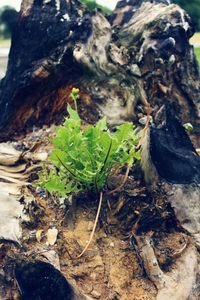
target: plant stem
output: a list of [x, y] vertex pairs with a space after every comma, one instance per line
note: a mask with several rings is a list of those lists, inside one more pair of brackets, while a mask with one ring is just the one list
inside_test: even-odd
[[63, 167], [73, 176], [75, 180], [82, 184], [86, 182], [86, 179], [81, 179], [83, 178], [78, 177], [78, 175], [74, 174], [62, 161], [57, 154], [56, 156]]
[[89, 246], [93, 238], [95, 232], [99, 217], [101, 209], [102, 203], [103, 194], [104, 193], [100, 192], [99, 204], [96, 216], [95, 221], [92, 232], [91, 233], [90, 238], [88, 242], [83, 250], [80, 255], [78, 255], [77, 259], [83, 256], [84, 252], [85, 253]]
[[73, 97], [75, 108], [75, 109], [78, 114], [77, 102], [75, 97]]

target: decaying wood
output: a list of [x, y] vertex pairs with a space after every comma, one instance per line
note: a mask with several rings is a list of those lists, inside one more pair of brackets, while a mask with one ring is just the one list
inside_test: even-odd
[[[193, 26], [190, 19], [181, 8], [164, 0], [156, 1], [140, 0], [120, 1], [112, 15], [107, 19], [100, 10], [90, 12], [76, 0], [41, 1], [23, 0], [19, 19], [13, 38], [6, 75], [0, 84], [0, 104], [1, 116], [0, 121], [1, 139], [11, 137], [10, 133], [16, 130], [20, 131], [31, 126], [60, 121], [70, 99], [70, 94], [72, 86], [78, 86], [80, 90], [80, 107], [84, 105], [84, 110], [96, 116], [105, 115], [109, 123], [114, 126], [128, 120], [138, 121], [146, 113], [146, 109], [150, 103], [153, 117], [163, 102], [174, 102], [174, 113], [180, 116], [183, 122], [191, 122], [194, 127], [193, 137], [198, 147], [200, 108], [200, 85], [198, 68], [193, 49], [188, 42], [193, 33]], [[1, 193], [2, 217], [2, 230], [1, 237], [19, 242], [21, 231], [19, 223], [23, 207], [18, 200], [21, 196], [21, 187], [32, 169], [26, 167], [18, 160], [45, 160], [48, 152], [24, 153], [16, 150], [9, 144], [0, 145], [0, 177], [3, 181]], [[191, 241], [184, 246], [171, 272], [166, 274], [160, 268], [149, 238], [145, 235], [136, 238], [142, 259], [149, 277], [158, 289], [157, 300], [168, 299], [183, 300], [193, 296], [197, 273], [197, 252]], [[167, 200], [171, 205], [182, 228], [187, 231], [198, 241], [200, 229], [199, 224], [200, 207], [198, 202], [199, 186], [197, 181], [191, 194], [184, 191], [185, 183], [163, 183], [156, 163], [149, 160], [146, 164], [146, 177], [163, 189], [163, 194], [167, 192]], [[146, 217], [140, 215], [148, 206], [145, 195], [142, 209], [138, 211], [138, 202], [134, 208], [124, 199], [123, 203], [118, 203], [114, 212], [116, 216], [126, 206], [133, 209], [129, 220], [134, 232]], [[26, 289], [26, 283], [30, 278], [24, 273], [20, 265], [18, 274], [25, 277], [18, 279], [20, 287]], [[9, 221], [12, 230], [5, 234]], [[189, 152], [193, 158], [194, 147], [192, 145]], [[186, 198], [191, 196], [192, 200], [189, 205]], [[146, 220], [147, 227], [152, 220]], [[173, 195], [168, 194], [168, 190], [173, 191]], [[34, 272], [33, 278], [37, 279]]]
[[1, 165], [5, 165], [9, 166], [15, 164], [19, 159], [22, 154], [22, 152], [15, 149], [12, 144], [6, 143], [1, 143], [0, 146], [0, 163]]
[[[55, 268], [50, 264], [46, 262], [41, 261], [21, 260], [16, 265], [15, 271], [16, 277], [20, 290], [22, 294], [24, 299], [38, 299], [36, 298], [45, 299], [50, 293], [50, 299], [58, 299], [81, 300], [92, 300], [91, 298], [83, 294], [75, 287], [69, 283], [59, 270]], [[34, 286], [34, 288], [31, 287]]]
[[183, 122], [191, 122], [194, 126], [193, 138], [197, 141], [199, 130], [199, 119], [200, 85], [198, 67], [194, 54], [193, 48], [188, 42], [194, 31], [190, 18], [181, 8], [166, 1], [119, 1], [117, 7], [111, 16], [107, 18], [99, 11], [89, 12], [77, 0], [53, 1], [31, 1], [23, 0], [20, 15], [12, 43], [6, 77], [1, 81], [0, 104], [1, 116], [0, 120], [1, 136], [6, 136], [11, 130], [22, 129], [33, 124], [54, 122], [66, 107], [66, 102], [70, 100], [69, 94], [72, 86], [79, 86], [81, 96], [80, 105], [85, 105], [86, 110], [106, 115], [110, 124], [115, 125], [120, 123], [127, 119], [138, 121], [145, 113], [145, 106], [150, 103], [154, 114], [160, 105], [167, 101], [176, 103], [176, 113], [180, 115]]
[[[141, 163], [144, 173], [146, 182], [152, 193], [159, 192], [164, 196], [174, 211], [175, 216], [178, 222], [178, 226], [191, 235], [199, 248], [200, 244], [200, 158], [189, 138], [186, 132], [172, 110], [172, 107], [167, 106], [163, 106], [146, 132], [141, 154]], [[191, 243], [187, 248], [183, 247], [183, 252], [180, 259], [176, 261], [176, 265], [171, 274], [164, 274], [160, 268], [153, 249], [150, 244], [148, 237], [141, 236], [137, 239], [147, 273], [158, 289], [157, 299], [161, 300], [174, 299], [198, 299], [198, 296], [193, 294], [197, 278], [197, 265], [198, 267], [197, 253], [195, 247]]]
[[[27, 183], [23, 181], [28, 177], [20, 172], [26, 169], [25, 168], [24, 164], [16, 166], [15, 165], [19, 160], [22, 154], [22, 152], [15, 149], [12, 144], [2, 143], [0, 146], [0, 209], [0, 239], [8, 240], [13, 241], [19, 243], [20, 239], [22, 235], [22, 231], [19, 219], [23, 217], [23, 205], [21, 205], [20, 200], [22, 196], [21, 186]], [[4, 180], [5, 182], [1, 182]]]
[[[25, 207], [29, 204], [30, 198], [30, 192], [24, 187], [30, 185], [28, 181], [31, 173], [40, 166], [38, 165], [32, 165], [28, 166], [30, 158], [31, 157], [33, 162], [35, 160], [39, 161], [44, 158], [44, 151], [32, 152], [29, 158], [27, 153], [25, 154], [21, 151], [16, 150], [15, 145], [11, 143], [1, 143], [0, 146], [0, 239], [7, 240], [19, 243], [22, 236], [22, 229], [21, 225], [22, 221], [29, 221], [29, 217], [24, 212]], [[24, 199], [22, 204], [19, 200]]]
[[136, 237], [139, 253], [144, 264], [144, 267], [146, 271], [148, 276], [157, 288], [158, 292], [156, 299], [159, 300], [180, 300], [197, 299], [195, 294], [196, 284], [198, 269], [198, 258], [196, 248], [189, 241], [186, 248], [184, 247], [180, 257], [176, 260], [175, 264], [172, 268], [171, 272], [165, 274], [161, 269], [158, 262], [149, 236], [138, 236]]
[[199, 249], [200, 247], [200, 192], [200, 184], [198, 185], [192, 185], [190, 190], [187, 186], [169, 186], [170, 190], [168, 193], [168, 199], [170, 202], [175, 212], [176, 217], [180, 224], [182, 228], [184, 228], [194, 239]]
[[20, 240], [22, 236], [21, 220], [22, 221], [27, 221], [29, 217], [25, 215], [23, 211], [25, 206], [20, 203], [21, 198], [25, 195], [22, 194], [21, 185], [23, 184], [10, 183], [0, 182], [0, 201], [0, 240], [5, 240], [15, 242], [20, 244]]
[[18, 173], [22, 172], [26, 170], [26, 164], [19, 164], [21, 165], [13, 166], [6, 166], [0, 165], [0, 170], [3, 171], [10, 173]]
[[1, 199], [0, 204], [1, 215], [0, 228], [0, 239], [2, 239], [12, 241], [19, 243], [20, 239], [22, 235], [22, 230], [20, 224], [20, 218], [23, 214], [23, 207], [20, 203], [19, 201], [21, 197], [21, 194], [17, 197], [5, 192], [1, 192], [0, 195]]
[[152, 192], [161, 189], [160, 190], [166, 197], [171, 206], [174, 210], [177, 219], [181, 227], [189, 233], [190, 233], [200, 248], [200, 157], [196, 151], [183, 127], [170, 110], [171, 109], [163, 106], [163, 121], [160, 120], [160, 124], [155, 124], [151, 126], [146, 133], [145, 139], [142, 150], [142, 167], [145, 175], [145, 179]]

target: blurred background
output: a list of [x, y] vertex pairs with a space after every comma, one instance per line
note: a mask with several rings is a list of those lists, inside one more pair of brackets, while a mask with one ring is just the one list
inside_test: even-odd
[[[10, 46], [10, 42], [13, 30], [14, 30], [18, 15], [19, 9], [20, 11], [21, 0], [0, 0], [0, 80], [4, 76], [7, 64], [7, 59], [9, 51]], [[196, 33], [191, 40], [191, 42], [194, 46], [196, 55], [200, 66], [200, 0], [173, 0], [170, 2], [176, 3], [186, 10], [192, 19], [195, 25], [196, 29]], [[85, 3], [91, 10], [97, 7], [101, 8], [105, 13], [110, 13], [115, 7], [117, 0], [81, 0], [81, 2]]]

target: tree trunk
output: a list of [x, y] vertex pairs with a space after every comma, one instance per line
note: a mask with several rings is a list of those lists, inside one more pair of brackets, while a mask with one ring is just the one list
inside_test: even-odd
[[[34, 125], [40, 125], [60, 121], [66, 112], [66, 103], [71, 101], [70, 94], [72, 87], [80, 87], [80, 98], [78, 108], [83, 118], [88, 122], [93, 122], [102, 115], [106, 115], [111, 127], [131, 119], [137, 124], [140, 118], [146, 114], [146, 109], [150, 104], [153, 117], [163, 104], [171, 102], [175, 108], [168, 126], [150, 127], [143, 138], [142, 160], [146, 180], [150, 178], [149, 183], [153, 191], [156, 184], [157, 189], [154, 194], [147, 192], [140, 180], [130, 176], [125, 189], [108, 201], [108, 220], [110, 225], [119, 224], [118, 233], [124, 230], [126, 237], [130, 235], [130, 252], [124, 251], [118, 237], [109, 245], [109, 235], [97, 237], [93, 250], [97, 260], [93, 259], [92, 252], [88, 257], [95, 265], [93, 272], [87, 258], [77, 264], [77, 258], [81, 248], [78, 242], [81, 234], [80, 229], [86, 222], [81, 220], [80, 225], [66, 236], [66, 226], [60, 219], [60, 213], [51, 208], [51, 202], [35, 192], [36, 204], [42, 208], [32, 216], [30, 207], [28, 213], [37, 221], [37, 233], [42, 231], [42, 224], [54, 220], [60, 236], [56, 247], [61, 257], [63, 273], [81, 284], [81, 290], [88, 287], [87, 293], [101, 299], [133, 299], [143, 290], [148, 299], [172, 299], [176, 300], [199, 299], [198, 270], [198, 255], [194, 242], [188, 235], [190, 234], [200, 248], [200, 207], [199, 202], [200, 186], [199, 157], [179, 123], [172, 121], [174, 114], [180, 115], [182, 122], [191, 122], [194, 126], [193, 138], [197, 146], [200, 129], [200, 84], [198, 67], [193, 48], [188, 42], [194, 30], [190, 19], [180, 7], [170, 4], [168, 0], [138, 0], [120, 1], [112, 15], [106, 18], [100, 10], [90, 12], [76, 0], [23, 0], [18, 22], [13, 36], [6, 75], [0, 84], [0, 117], [1, 140], [10, 138], [12, 132], [19, 132]], [[30, 153], [17, 151], [10, 145], [2, 144], [1, 179], [10, 183], [1, 182], [3, 204], [10, 213], [2, 224], [1, 234], [3, 238], [18, 242], [21, 238], [22, 232], [19, 223], [23, 215], [21, 204], [25, 205], [29, 198], [24, 189], [19, 191], [18, 185], [26, 185], [25, 180], [39, 159], [34, 157], [34, 152], [40, 142], [45, 140], [47, 131], [43, 130], [35, 142], [34, 132], [20, 142], [30, 146]], [[38, 266], [37, 260], [27, 275], [27, 263], [19, 265], [14, 273], [22, 292], [27, 295], [27, 282], [34, 282], [33, 292], [41, 298], [40, 291], [52, 295], [61, 287], [46, 280], [46, 276], [37, 278]], [[28, 246], [39, 259], [44, 255], [46, 248], [38, 247], [38, 239], [31, 242], [29, 228], [24, 225], [23, 245]], [[143, 266], [153, 285], [138, 284], [138, 270]], [[1, 247], [0, 252], [6, 270], [11, 255]], [[4, 274], [1, 270], [0, 283], [8, 293]], [[53, 283], [58, 283], [58, 272], [47, 265], [56, 276], [52, 277]], [[183, 229], [186, 233], [177, 232], [174, 218]], [[95, 291], [94, 286], [101, 286], [102, 295]], [[15, 183], [15, 190], [10, 195], [11, 183]], [[34, 165], [26, 169], [26, 159]], [[24, 254], [24, 248], [19, 248], [20, 259]], [[170, 261], [169, 270], [161, 268]], [[164, 238], [158, 242], [162, 235], [169, 240], [169, 247]], [[76, 299], [86, 297], [75, 293]], [[117, 186], [119, 187], [120, 178], [117, 174]], [[112, 255], [108, 256], [108, 248], [113, 245], [110, 251]], [[49, 146], [42, 145], [47, 148], [45, 153], [49, 152]], [[155, 237], [151, 236], [156, 226]], [[170, 244], [176, 236], [177, 242]], [[81, 272], [77, 267], [82, 264]], [[165, 255], [161, 255], [166, 246]], [[88, 224], [83, 231], [88, 231]], [[18, 162], [22, 158], [23, 165]], [[51, 293], [49, 283], [53, 288]], [[154, 240], [158, 245], [153, 246]], [[84, 242], [87, 235], [83, 235]], [[138, 264], [134, 264], [138, 257]], [[10, 228], [5, 231], [6, 225]], [[125, 274], [122, 281], [123, 270]], [[114, 177], [110, 180], [114, 183]]]
[[150, 103], [153, 115], [164, 102], [175, 102], [176, 114], [180, 116], [183, 122], [191, 122], [194, 126], [193, 138], [197, 142], [200, 130], [200, 86], [198, 66], [194, 53], [193, 48], [188, 42], [194, 31], [190, 18], [179, 6], [161, 0], [154, 1], [140, 0], [120, 1], [112, 15], [106, 18], [100, 10], [88, 11], [78, 0], [23, 0], [17, 25], [13, 36], [6, 75], [0, 85], [0, 117], [1, 139], [8, 137], [13, 130], [18, 131], [30, 126], [53, 122], [62, 116], [66, 106], [66, 102], [70, 100], [70, 91], [73, 86], [79, 87], [81, 96], [80, 105], [84, 105], [92, 120], [96, 120], [98, 115], [106, 115], [110, 124], [115, 125], [121, 123], [125, 120], [132, 120], [136, 123], [145, 113], [145, 106]]

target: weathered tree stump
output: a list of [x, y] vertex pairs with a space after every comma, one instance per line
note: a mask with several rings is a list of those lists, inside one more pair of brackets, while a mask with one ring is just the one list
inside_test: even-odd
[[165, 1], [143, 1], [139, 0], [119, 1], [115, 10], [109, 18], [105, 17], [101, 11], [89, 11], [77, 0], [42, 1], [36, 0], [23, 0], [17, 25], [13, 36], [6, 75], [0, 85], [0, 104], [1, 116], [0, 121], [1, 139], [8, 137], [12, 131], [20, 130], [30, 126], [53, 122], [61, 115], [66, 106], [72, 86], [79, 86], [81, 93], [81, 100], [87, 108], [107, 116], [109, 123], [114, 126], [128, 119], [136, 121], [145, 113], [145, 107], [148, 101], [153, 109], [152, 114], [156, 112], [160, 105], [168, 101], [176, 103], [176, 113], [180, 115], [183, 122], [191, 122], [194, 126], [193, 138], [196, 143], [199, 136], [200, 128], [200, 82], [197, 62], [195, 58], [193, 48], [189, 43], [189, 39], [195, 31], [188, 15], [178, 6]]

